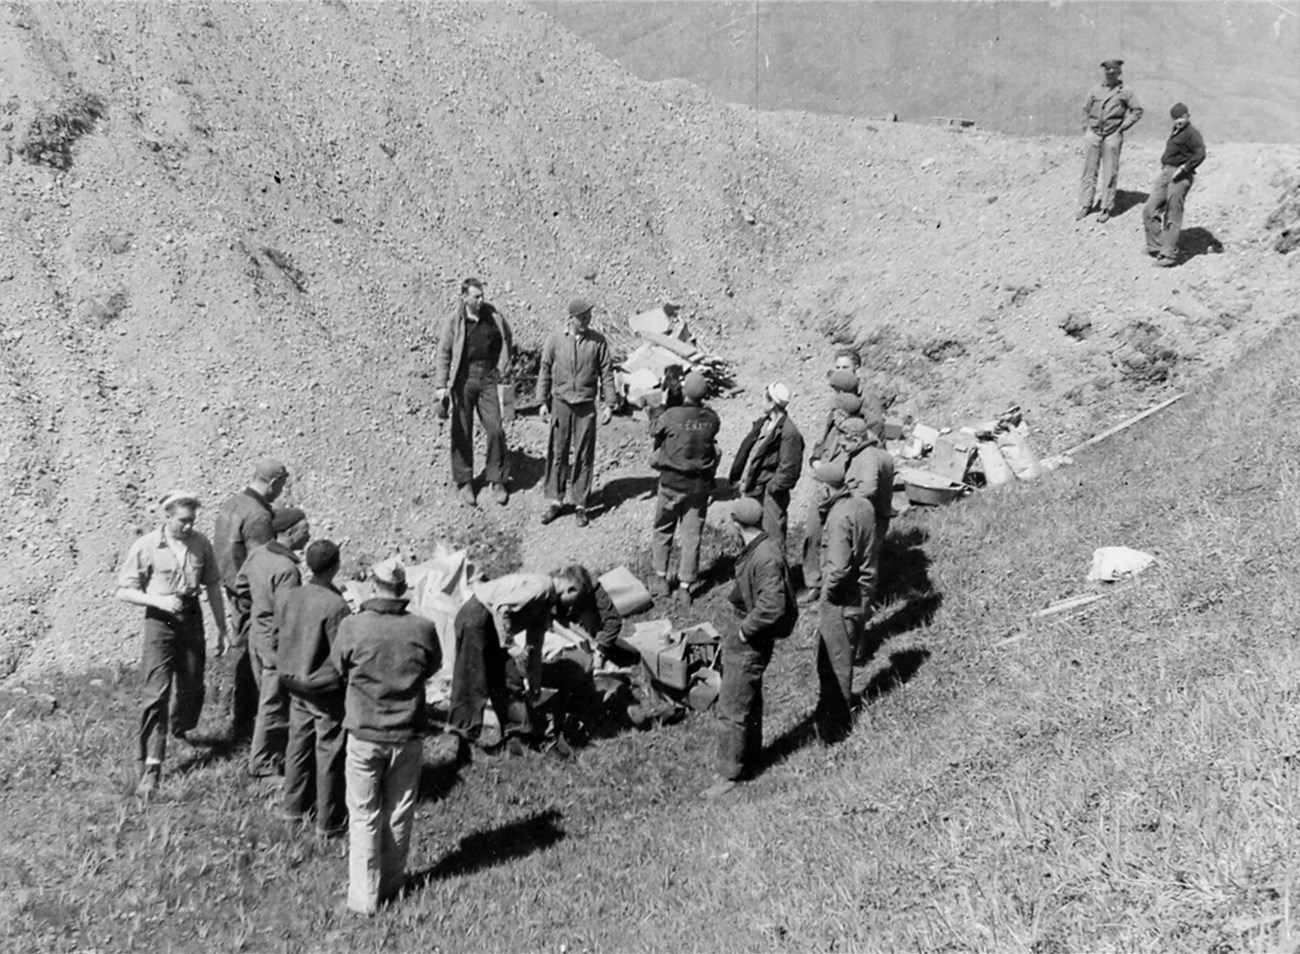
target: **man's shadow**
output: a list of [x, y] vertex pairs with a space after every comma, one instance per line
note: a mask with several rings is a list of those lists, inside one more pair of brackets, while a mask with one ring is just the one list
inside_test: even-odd
[[1111, 213], [1112, 218], [1118, 217], [1133, 208], [1142, 206], [1149, 197], [1149, 193], [1125, 190], [1117, 190]]
[[640, 475], [640, 476], [616, 478], [607, 482], [600, 491], [596, 505], [590, 510], [591, 516], [598, 516], [614, 509], [626, 501], [648, 497], [654, 493], [659, 482], [656, 475]]
[[1179, 249], [1184, 259], [1189, 259], [1199, 255], [1212, 254], [1222, 254], [1224, 248], [1220, 240], [1208, 229], [1201, 227], [1192, 227], [1182, 231], [1179, 243]]
[[549, 848], [564, 838], [565, 834], [559, 824], [563, 814], [554, 808], [488, 830], [475, 832], [461, 839], [457, 847], [431, 866], [412, 875], [408, 883], [411, 893], [420, 890], [431, 882], [469, 874], [515, 860]]
[[508, 459], [509, 487], [513, 493], [532, 489], [541, 483], [545, 474], [545, 458], [531, 455], [521, 448], [509, 447], [507, 455]]

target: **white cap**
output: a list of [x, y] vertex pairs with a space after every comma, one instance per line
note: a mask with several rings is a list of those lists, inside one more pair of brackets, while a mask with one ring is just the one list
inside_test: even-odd
[[766, 392], [767, 397], [779, 407], [784, 408], [788, 405], [790, 398], [790, 394], [789, 390], [783, 383], [777, 382], [773, 382], [767, 387]]

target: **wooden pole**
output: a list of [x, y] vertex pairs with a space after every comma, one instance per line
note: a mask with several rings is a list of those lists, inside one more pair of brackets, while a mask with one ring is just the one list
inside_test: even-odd
[[1183, 398], [1186, 394], [1178, 394], [1157, 405], [1150, 408], [1117, 425], [1106, 430], [1065, 451], [1063, 456], [1071, 456], [1080, 451], [1122, 431], [1148, 417], [1168, 407]]

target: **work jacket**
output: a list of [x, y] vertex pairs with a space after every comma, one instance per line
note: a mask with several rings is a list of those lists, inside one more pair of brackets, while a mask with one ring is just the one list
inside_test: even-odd
[[330, 658], [331, 651], [336, 640], [339, 623], [349, 615], [347, 603], [337, 589], [329, 584], [311, 580], [306, 585], [290, 589], [277, 603], [275, 621], [277, 636], [277, 666], [282, 682], [293, 691], [303, 693], [317, 693], [342, 689], [341, 679]]
[[596, 401], [598, 386], [605, 405], [613, 407], [616, 401], [613, 374], [613, 364], [607, 340], [602, 334], [589, 327], [579, 334], [569, 326], [552, 332], [544, 344], [539, 371], [536, 398], [545, 407], [550, 408], [553, 397], [570, 405]]
[[264, 655], [274, 658], [277, 651], [275, 620], [276, 602], [288, 589], [302, 585], [297, 556], [276, 539], [251, 550], [236, 578], [233, 594], [240, 608], [249, 614], [248, 644]]
[[740, 618], [739, 629], [741, 638], [750, 643], [775, 638], [786, 638], [792, 631], [799, 616], [788, 567], [776, 544], [761, 532], [744, 547], [737, 558], [734, 585], [728, 597]]
[[[464, 354], [467, 316], [463, 301], [447, 320], [442, 329], [436, 354], [434, 377], [434, 388], [443, 388], [455, 384]], [[502, 345], [497, 367], [498, 376], [504, 376], [509, 369], [513, 356], [513, 340], [509, 323], [493, 305], [485, 302], [481, 305], [479, 320], [492, 320], [496, 325], [501, 337]]]
[[[783, 414], [778, 431], [762, 450], [749, 474], [748, 485], [738, 488], [742, 494], [760, 497], [766, 492], [791, 491], [801, 475], [804, 442], [801, 434], [787, 413]], [[768, 416], [764, 415], [756, 420], [738, 450], [728, 477], [732, 483], [739, 483], [745, 474], [746, 464]]]
[[237, 575], [251, 549], [275, 538], [271, 524], [274, 510], [260, 493], [248, 487], [230, 497], [219, 508], [215, 522], [213, 545], [223, 584], [229, 590], [233, 590]]
[[821, 600], [830, 605], [863, 610], [874, 591], [875, 575], [872, 562], [876, 533], [876, 516], [873, 506], [865, 500], [854, 495], [844, 486], [823, 503], [823, 526], [821, 540], [820, 564], [822, 583]]
[[892, 513], [892, 503], [895, 468], [892, 456], [877, 444], [873, 442], [852, 454], [846, 468], [845, 483], [853, 494], [869, 502], [874, 510], [878, 521], [882, 521], [886, 528]]
[[720, 428], [720, 420], [715, 411], [699, 405], [685, 404], [665, 410], [656, 420], [651, 431], [654, 450], [650, 465], [661, 472], [661, 480], [664, 485], [673, 489], [689, 492], [705, 492], [712, 488], [720, 457], [716, 439]]
[[1084, 128], [1104, 137], [1117, 132], [1124, 132], [1142, 117], [1143, 111], [1134, 92], [1121, 82], [1112, 87], [1102, 84], [1091, 89], [1083, 107]]

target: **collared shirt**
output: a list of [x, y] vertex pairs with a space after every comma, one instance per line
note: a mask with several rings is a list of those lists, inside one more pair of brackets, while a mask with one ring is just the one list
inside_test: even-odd
[[1163, 165], [1183, 167], [1188, 175], [1193, 173], [1206, 157], [1206, 151], [1203, 139], [1198, 131], [1189, 123], [1169, 136], [1161, 161]]
[[201, 533], [192, 530], [184, 539], [170, 540], [161, 526], [137, 539], [130, 549], [118, 575], [117, 582], [119, 588], [139, 590], [155, 596], [197, 597], [200, 588], [221, 582], [216, 560], [210, 541]]
[[613, 364], [606, 337], [589, 327], [580, 332], [569, 326], [551, 333], [544, 345], [538, 376], [537, 400], [548, 408], [553, 397], [572, 405], [596, 400], [598, 385], [605, 404], [612, 407], [616, 399], [613, 378]]
[[558, 599], [551, 576], [537, 574], [519, 573], [506, 575], [493, 580], [476, 583], [472, 586], [473, 594], [493, 613], [503, 645], [508, 644], [511, 634], [521, 629], [526, 630], [529, 640], [534, 641], [541, 639], [552, 620], [552, 611]]
[[1133, 91], [1120, 82], [1113, 87], [1102, 84], [1091, 90], [1083, 106], [1084, 123], [1087, 128], [1103, 136], [1127, 130], [1142, 118], [1143, 111]]

